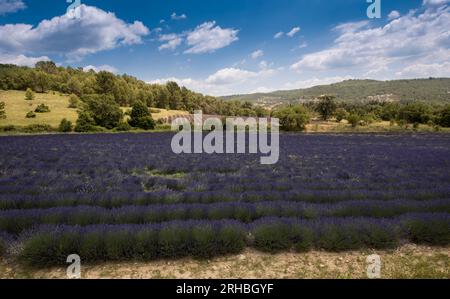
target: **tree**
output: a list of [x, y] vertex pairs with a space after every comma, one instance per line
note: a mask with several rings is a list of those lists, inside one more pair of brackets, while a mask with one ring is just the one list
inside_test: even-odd
[[50, 112], [50, 108], [46, 105], [45, 104], [41, 104], [39, 105], [38, 105], [34, 112], [39, 113], [46, 113]]
[[68, 108], [74, 109], [79, 108], [79, 103], [80, 101], [77, 95], [73, 94], [71, 94], [69, 98], [69, 104]]
[[34, 92], [29, 88], [27, 88], [25, 95], [25, 100], [29, 100], [28, 101], [34, 100], [35, 96], [34, 97]]
[[324, 95], [320, 97], [319, 96], [320, 101], [317, 105], [317, 110], [320, 115], [321, 115], [322, 119], [326, 121], [330, 119], [334, 114], [337, 108], [337, 106], [334, 100], [335, 98], [334, 96]]
[[399, 119], [404, 120], [409, 123], [415, 123], [426, 124], [431, 118], [431, 107], [427, 104], [419, 102], [411, 102], [413, 103], [409, 103], [401, 108], [399, 112], [398, 117]]
[[36, 113], [32, 111], [31, 111], [26, 114], [26, 118], [36, 118]]
[[289, 131], [304, 131], [306, 128], [306, 124], [310, 123], [310, 116], [309, 111], [305, 107], [301, 105], [286, 107], [276, 111], [273, 115], [274, 117], [279, 118], [280, 122], [280, 126], [282, 130]]
[[348, 117], [349, 114], [348, 113], [344, 108], [338, 108], [335, 113], [336, 118], [337, 122], [340, 122]]
[[104, 95], [95, 95], [85, 98], [87, 113], [88, 111], [94, 120], [96, 125], [109, 129], [111, 129], [117, 126], [123, 118], [123, 113], [120, 107], [114, 100], [112, 96]]
[[154, 129], [155, 125], [155, 123], [147, 106], [143, 103], [139, 101], [137, 101], [137, 102], [133, 104], [132, 111], [131, 111], [129, 123], [131, 127], [140, 128], [146, 130], [150, 130]]
[[56, 64], [52, 61], [41, 61], [36, 63], [35, 68], [44, 72], [48, 74], [56, 74], [57, 72], [57, 68]]
[[94, 130], [96, 124], [93, 118], [88, 111], [80, 111], [78, 115], [78, 119], [77, 119], [75, 128], [75, 132], [89, 132]]
[[72, 124], [73, 123], [64, 118], [61, 122], [58, 129], [59, 132], [65, 132], [63, 133], [71, 132], [73, 128]]
[[37, 89], [40, 90], [41, 93], [45, 93], [48, 89], [50, 84], [50, 78], [48, 74], [42, 71], [36, 71], [34, 74], [34, 83]]
[[113, 93], [115, 89], [116, 79], [115, 75], [109, 72], [105, 71], [101, 71], [95, 75], [96, 83], [96, 91], [100, 94], [111, 94]]
[[348, 122], [350, 123], [352, 127], [357, 127], [359, 124], [361, 120], [360, 116], [356, 114], [353, 113], [351, 114], [347, 117]]
[[442, 126], [443, 127], [450, 127], [450, 105], [448, 105], [442, 109], [439, 114], [437, 121], [438, 125]]
[[0, 102], [0, 119], [6, 119], [5, 104], [4, 102]]

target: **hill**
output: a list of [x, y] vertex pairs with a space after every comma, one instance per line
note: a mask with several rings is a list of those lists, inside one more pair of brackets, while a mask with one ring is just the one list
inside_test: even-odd
[[237, 95], [222, 97], [223, 100], [235, 100], [255, 102], [264, 106], [273, 106], [281, 103], [290, 102], [300, 102], [314, 99], [321, 95], [326, 94], [336, 95], [337, 100], [347, 102], [354, 102], [375, 100], [382, 101], [424, 101], [434, 103], [450, 102], [450, 78], [431, 78], [427, 79], [401, 80], [387, 81], [365, 80], [349, 80], [338, 83], [327, 85], [317, 86], [305, 89], [290, 90], [267, 93], [260, 93], [244, 95]]
[[[58, 127], [62, 119], [65, 118], [75, 123], [78, 117], [77, 113], [77, 109], [72, 109], [68, 108], [69, 104], [69, 96], [58, 92], [36, 93], [34, 101], [25, 101], [25, 91], [0, 91], [0, 101], [5, 102], [6, 119], [0, 119], [0, 127], [12, 125], [17, 126], [25, 126], [38, 124], [49, 125], [53, 127]], [[158, 113], [152, 113], [153, 118], [156, 120], [176, 115], [181, 115], [188, 114], [188, 112], [176, 110], [168, 110], [157, 108]], [[40, 113], [36, 114], [36, 118], [25, 118], [26, 114], [30, 111], [34, 111], [39, 104], [44, 104], [50, 108], [50, 113]], [[124, 112], [131, 109], [127, 107], [122, 107]]]

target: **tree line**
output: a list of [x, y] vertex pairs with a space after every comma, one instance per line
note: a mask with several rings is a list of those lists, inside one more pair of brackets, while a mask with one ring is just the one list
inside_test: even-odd
[[176, 82], [169, 82], [165, 84], [149, 84], [132, 76], [126, 75], [116, 75], [106, 71], [96, 72], [92, 70], [86, 72], [81, 68], [61, 67], [50, 61], [37, 62], [34, 68], [0, 64], [0, 90], [25, 90], [29, 88], [35, 92], [43, 93], [51, 90], [65, 94], [73, 94], [80, 98], [83, 102], [93, 96], [106, 96], [116, 104], [123, 107], [131, 107], [137, 102], [143, 103], [148, 107], [152, 107], [173, 110], [184, 110], [192, 113], [196, 110], [202, 110], [204, 114], [238, 116], [266, 116], [268, 112], [249, 103], [234, 101], [222, 101], [213, 97], [194, 92], [184, 87], [180, 87]]

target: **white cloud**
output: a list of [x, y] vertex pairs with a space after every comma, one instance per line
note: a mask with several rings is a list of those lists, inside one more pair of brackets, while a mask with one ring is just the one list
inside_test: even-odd
[[49, 57], [45, 56], [37, 57], [28, 57], [24, 55], [8, 54], [1, 54], [0, 52], [0, 64], [12, 64], [20, 66], [23, 66], [34, 67], [35, 64], [40, 61], [50, 61]]
[[128, 23], [116, 17], [114, 13], [104, 11], [95, 7], [83, 5], [76, 9], [81, 10], [81, 18], [72, 18], [67, 15], [58, 16], [48, 20], [43, 20], [36, 26], [25, 24], [9, 24], [0, 26], [0, 47], [3, 51], [11, 53], [27, 53], [60, 54], [72, 59], [81, 59], [83, 56], [101, 51], [113, 49], [123, 45], [130, 45], [142, 43], [142, 37], [149, 34], [149, 29], [141, 22]]
[[4, 14], [17, 12], [17, 11], [25, 9], [26, 7], [25, 3], [21, 0], [0, 0], [0, 15], [4, 15]]
[[118, 71], [115, 67], [108, 65], [103, 65], [99, 66], [87, 65], [89, 66], [85, 66], [83, 69], [84, 72], [89, 72], [87, 71], [93, 70], [94, 72], [107, 71], [115, 74], [119, 72]]
[[176, 49], [183, 41], [183, 40], [182, 36], [175, 34], [164, 34], [166, 35], [162, 35], [159, 37], [159, 41], [166, 42], [159, 47], [159, 50], [166, 50], [164, 49], [172, 50]]
[[388, 16], [388, 20], [393, 20], [399, 18], [401, 15], [398, 11], [394, 10], [395, 11], [391, 11]]
[[286, 34], [286, 35], [290, 37], [294, 37], [299, 31], [300, 33], [301, 28], [299, 27], [295, 27], [293, 28], [292, 29], [292, 30]]
[[269, 68], [256, 71], [251, 71], [232, 67], [221, 69], [214, 73], [204, 79], [182, 78], [171, 77], [167, 78], [153, 80], [148, 83], [153, 83], [163, 84], [169, 81], [177, 82], [179, 85], [188, 87], [192, 90], [206, 94], [218, 96], [229, 94], [234, 94], [238, 92], [251, 92], [260, 82], [262, 80], [268, 79], [278, 71]]
[[184, 52], [190, 54], [194, 54], [211, 53], [217, 50], [225, 47], [238, 40], [237, 35], [239, 31], [231, 28], [227, 28], [223, 29], [219, 26], [216, 26], [216, 21], [206, 22], [196, 27], [194, 30], [187, 33], [186, 42], [191, 47]]
[[258, 73], [239, 69], [233, 68], [225, 68], [218, 71], [214, 74], [208, 77], [205, 82], [209, 84], [220, 85], [234, 84], [237, 81], [242, 82], [254, 77], [258, 76]]
[[450, 62], [445, 62], [440, 64], [435, 63], [433, 64], [422, 64], [420, 63], [411, 65], [407, 67], [396, 73], [396, 75], [403, 78], [405, 77], [409, 78], [414, 77], [450, 77]]
[[423, 5], [436, 6], [442, 5], [450, 2], [450, 0], [424, 0], [423, 3]]
[[182, 20], [187, 19], [187, 15], [186, 14], [176, 15], [178, 14], [174, 12], [173, 14], [172, 12], [171, 19], [174, 20]]
[[284, 32], [279, 32], [275, 34], [274, 37], [276, 39], [278, 39], [284, 36]]
[[450, 8], [445, 6], [440, 8], [426, 8], [421, 11], [414, 11], [393, 20], [384, 26], [371, 28], [367, 21], [343, 24], [334, 29], [339, 35], [335, 40], [334, 45], [327, 49], [305, 55], [298, 61], [292, 65], [291, 69], [301, 72], [312, 71], [340, 71], [349, 74], [377, 73], [378, 77], [384, 75], [390, 77], [395, 73], [404, 74], [409, 72], [402, 72], [415, 65], [427, 65], [444, 64], [450, 61], [449, 49], [450, 45]]
[[264, 54], [265, 53], [261, 50], [257, 50], [255, 51], [250, 55], [252, 59], [256, 59], [263, 56]]

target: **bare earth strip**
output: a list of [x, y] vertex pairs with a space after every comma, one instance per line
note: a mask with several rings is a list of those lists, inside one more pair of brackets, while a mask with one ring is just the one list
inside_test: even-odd
[[[232, 278], [266, 279], [279, 278], [366, 278], [366, 257], [371, 254], [377, 254], [381, 256], [382, 262], [382, 278], [435, 278], [450, 279], [450, 247], [436, 248], [412, 245], [406, 245], [396, 250], [388, 251], [362, 251], [341, 253], [315, 252], [301, 254], [297, 253], [284, 253], [274, 255], [248, 250], [241, 255], [217, 258], [209, 261], [201, 261], [190, 259], [185, 259], [174, 261], [159, 261], [147, 263], [112, 263], [97, 265], [82, 266], [83, 278], [91, 279], [98, 278], [184, 278], [189, 279], [196, 278], [200, 279], [215, 278], [221, 279]], [[0, 278], [65, 278], [66, 272], [64, 268], [58, 268], [42, 270], [33, 270], [25, 268], [14, 263], [2, 260], [0, 264]]]

